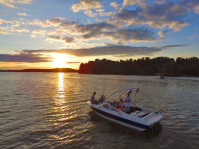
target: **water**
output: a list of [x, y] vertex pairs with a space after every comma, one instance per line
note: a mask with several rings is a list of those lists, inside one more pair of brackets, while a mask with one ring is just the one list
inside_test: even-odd
[[[0, 148], [91, 148], [132, 148], [136, 149], [149, 148], [198, 148], [199, 144], [199, 92], [199, 78], [167, 78], [162, 80], [153, 77], [145, 76], [94, 75], [82, 75], [74, 73], [22, 73], [2, 72], [0, 75]], [[155, 132], [150, 131], [140, 132], [135, 130], [129, 129], [99, 117], [90, 108], [88, 103], [93, 91], [97, 91], [97, 98], [103, 94], [108, 95], [116, 90], [131, 86], [136, 86], [140, 88], [140, 92], [137, 96], [137, 104], [160, 111], [165, 116], [160, 123]]]

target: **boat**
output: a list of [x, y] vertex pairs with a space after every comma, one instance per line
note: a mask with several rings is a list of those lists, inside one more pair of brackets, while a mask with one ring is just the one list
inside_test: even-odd
[[154, 75], [158, 77], [156, 78], [162, 79], [166, 78], [164, 77], [164, 73], [158, 73]]
[[[155, 127], [156, 123], [158, 123], [163, 117], [163, 116], [160, 112], [153, 110], [152, 110], [135, 105], [130, 107], [130, 113], [126, 113], [121, 110], [123, 109], [118, 108], [119, 101], [127, 92], [132, 91], [130, 92], [135, 92], [135, 97], [139, 90], [139, 88], [135, 87], [127, 87], [129, 88], [124, 88], [117, 91], [116, 91], [107, 97], [107, 99], [102, 103], [101, 104], [93, 103], [90, 104], [91, 108], [93, 109], [96, 114], [106, 119], [117, 123], [124, 126], [135, 129], [140, 131], [144, 131]], [[116, 93], [119, 93], [119, 96], [115, 99], [114, 100], [113, 95], [116, 95]]]

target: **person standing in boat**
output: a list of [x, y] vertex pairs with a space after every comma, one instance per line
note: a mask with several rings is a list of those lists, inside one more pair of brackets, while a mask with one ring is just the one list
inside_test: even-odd
[[93, 95], [91, 97], [91, 103], [94, 104], [95, 104], [95, 98], [96, 92], [93, 92]]
[[130, 112], [131, 102], [132, 104], [132, 99], [130, 97], [131, 91], [130, 89], [127, 93], [127, 94], [123, 101], [124, 101], [125, 108], [123, 110], [124, 112], [129, 113]]

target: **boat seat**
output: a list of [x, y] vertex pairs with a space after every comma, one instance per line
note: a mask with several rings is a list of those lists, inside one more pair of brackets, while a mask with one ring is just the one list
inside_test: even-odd
[[142, 111], [136, 111], [131, 113], [132, 114], [142, 118], [143, 117], [144, 117], [149, 114]]
[[130, 107], [130, 110], [131, 112], [142, 111], [142, 109], [138, 107]]

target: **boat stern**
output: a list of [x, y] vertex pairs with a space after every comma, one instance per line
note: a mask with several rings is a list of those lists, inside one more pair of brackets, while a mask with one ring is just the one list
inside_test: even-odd
[[149, 123], [151, 124], [152, 127], [155, 123], [156, 123], [160, 121], [163, 117], [163, 115], [161, 113], [157, 112], [153, 112], [143, 118], [145, 120]]

